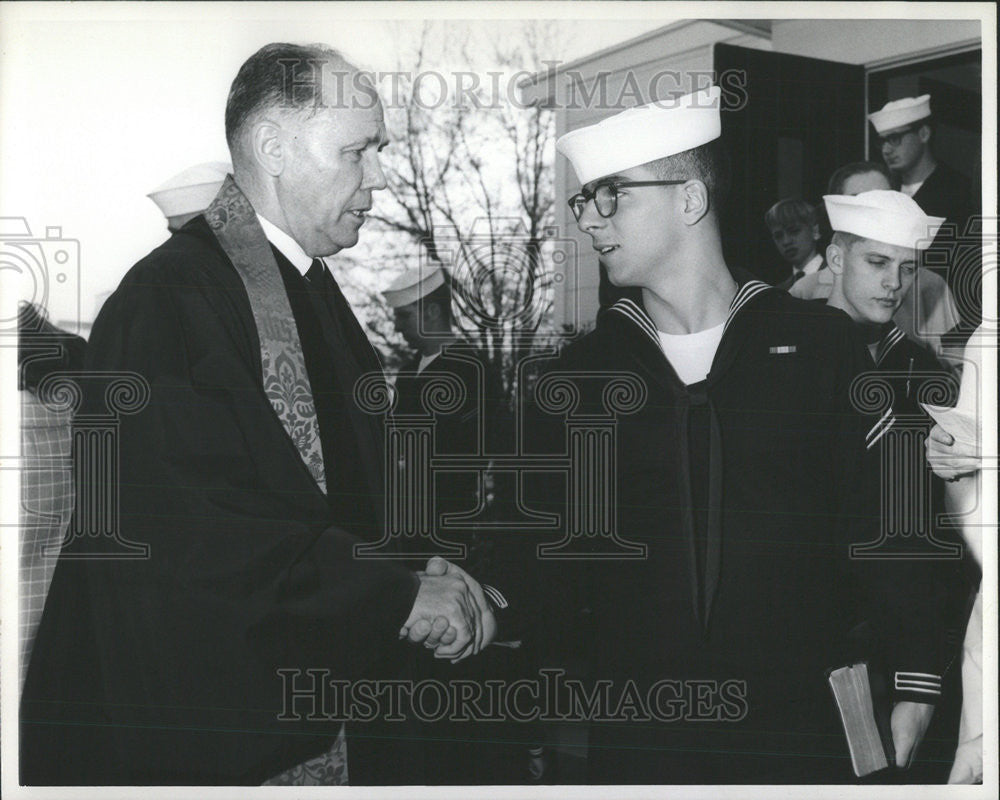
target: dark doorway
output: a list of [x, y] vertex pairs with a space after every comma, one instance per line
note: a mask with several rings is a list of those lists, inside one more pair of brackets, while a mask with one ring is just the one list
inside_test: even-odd
[[[829, 177], [838, 166], [864, 158], [865, 104], [865, 76], [864, 67], [721, 44], [714, 46], [714, 68], [719, 81], [731, 89], [723, 94], [723, 139], [727, 143], [733, 162], [733, 191], [723, 215], [725, 255], [730, 266], [742, 266], [761, 279], [773, 283], [783, 280], [790, 268], [777, 252], [764, 221], [764, 214], [777, 200], [794, 196], [812, 203], [822, 213], [822, 199]], [[731, 90], [738, 80], [744, 87], [743, 102], [734, 100], [740, 92]]]

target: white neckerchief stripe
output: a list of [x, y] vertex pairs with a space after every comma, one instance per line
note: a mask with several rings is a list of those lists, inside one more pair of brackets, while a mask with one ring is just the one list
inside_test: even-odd
[[[891, 409], [888, 413], [888, 419], [883, 426], [881, 419], [872, 429], [868, 435], [866, 449], [869, 449], [876, 444], [879, 440], [895, 423], [895, 417], [891, 415]], [[874, 438], [869, 438], [877, 429], [878, 431]], [[886, 419], [886, 415], [883, 415], [883, 420]]]
[[896, 344], [905, 338], [905, 334], [898, 327], [894, 325], [890, 331], [886, 334], [880, 342], [877, 348], [876, 364], [880, 363]]
[[892, 412], [891, 408], [886, 410], [880, 418], [870, 430], [866, 436], [866, 440], [870, 439], [872, 435], [876, 432], [878, 428], [886, 422], [887, 418], [891, 416]]

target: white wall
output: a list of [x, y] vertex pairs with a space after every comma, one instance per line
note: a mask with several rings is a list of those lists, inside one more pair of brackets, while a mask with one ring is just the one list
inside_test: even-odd
[[979, 20], [857, 20], [801, 20], [775, 21], [772, 26], [772, 43], [775, 51], [854, 64], [868, 65], [885, 60], [913, 55], [966, 43], [983, 37]]

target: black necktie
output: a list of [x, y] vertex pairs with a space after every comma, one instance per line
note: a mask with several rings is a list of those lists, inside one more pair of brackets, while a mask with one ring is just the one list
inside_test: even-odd
[[325, 273], [326, 267], [324, 262], [320, 258], [315, 258], [305, 274], [306, 279], [312, 284], [317, 287], [321, 287], [325, 284], [323, 280]]

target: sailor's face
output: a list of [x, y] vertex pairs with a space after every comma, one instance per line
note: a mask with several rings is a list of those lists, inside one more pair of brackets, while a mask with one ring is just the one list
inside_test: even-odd
[[891, 320], [906, 296], [913, 282], [916, 269], [916, 250], [861, 238], [845, 249], [834, 245], [842, 253], [841, 262], [834, 271], [841, 271], [842, 301], [834, 304], [842, 308], [858, 323], [883, 324]]
[[921, 133], [923, 128], [904, 127], [886, 132], [880, 136], [882, 156], [888, 168], [896, 173], [904, 173], [919, 162], [923, 154], [926, 145]]
[[[610, 281], [617, 286], [651, 286], [666, 260], [675, 237], [673, 232], [676, 223], [672, 200], [676, 186], [644, 186], [640, 187], [624, 187], [618, 190], [617, 209], [612, 217], [601, 217], [593, 201], [586, 203], [578, 221], [578, 228], [591, 236], [593, 246], [606, 270]], [[617, 179], [621, 181], [643, 181], [658, 180], [660, 176], [646, 166], [637, 166], [591, 182], [584, 186], [584, 190], [591, 190], [599, 183]]]
[[291, 235], [310, 256], [322, 257], [357, 244], [360, 229], [372, 204], [372, 193], [387, 186], [379, 161], [379, 151], [387, 141], [381, 103], [371, 94], [357, 92], [356, 102], [342, 102], [306, 118], [288, 117], [283, 128], [284, 167], [277, 183], [278, 196]]
[[394, 308], [394, 324], [397, 331], [412, 349], [420, 349], [423, 341], [421, 334], [421, 323], [420, 304], [418, 300], [417, 302]]

